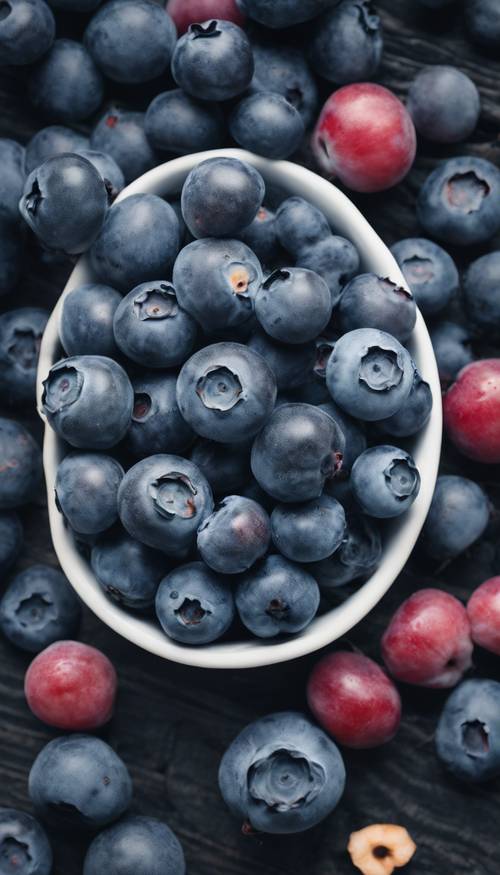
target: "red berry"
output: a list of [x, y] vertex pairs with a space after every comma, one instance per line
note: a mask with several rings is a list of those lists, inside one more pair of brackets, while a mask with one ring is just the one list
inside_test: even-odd
[[403, 602], [392, 618], [382, 638], [382, 654], [385, 664], [392, 675], [401, 681], [432, 688], [446, 688], [454, 686], [471, 665], [472, 643], [470, 625], [465, 608], [454, 596], [437, 589], [427, 588], [415, 593]]
[[308, 680], [307, 694], [309, 706], [320, 725], [340, 743], [350, 748], [372, 748], [392, 740], [399, 726], [401, 717], [401, 703], [399, 694], [395, 686], [380, 666], [362, 654], [341, 651], [327, 655], [316, 664]]
[[443, 404], [445, 428], [449, 437], [463, 454], [476, 461], [492, 464], [500, 462], [500, 358], [480, 360], [472, 363], [461, 370], [456, 381], [444, 395]]
[[405, 177], [412, 165], [416, 152], [416, 135], [412, 119], [402, 102], [388, 89], [373, 83], [356, 83], [340, 88], [329, 97], [322, 110], [313, 136], [312, 145], [316, 159], [324, 172], [338, 177], [347, 187], [360, 192], [376, 192], [392, 187]]
[[179, 37], [186, 32], [190, 24], [203, 22], [212, 19], [229, 20], [242, 27], [245, 22], [246, 17], [237, 4], [236, 0], [168, 0], [166, 9], [176, 25]]
[[37, 655], [28, 668], [25, 678], [25, 695], [31, 711], [41, 720], [49, 725], [65, 730], [78, 731], [92, 730], [106, 723], [112, 717], [117, 685], [116, 671], [110, 661], [100, 650], [76, 641], [60, 641], [51, 645]]
[[500, 576], [489, 579], [481, 584], [472, 594], [467, 605], [467, 612], [472, 630], [472, 638], [475, 643], [500, 656]]

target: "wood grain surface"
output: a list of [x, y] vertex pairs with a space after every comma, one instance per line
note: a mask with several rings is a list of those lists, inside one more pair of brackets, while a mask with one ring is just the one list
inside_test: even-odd
[[[418, 845], [417, 855], [407, 869], [408, 875], [496, 875], [500, 870], [498, 858], [498, 817], [500, 797], [499, 784], [466, 790], [445, 775], [435, 756], [433, 736], [445, 693], [403, 688], [404, 718], [397, 740], [374, 752], [345, 753], [348, 776], [346, 792], [337, 810], [323, 824], [304, 835], [289, 837], [245, 837], [219, 797], [216, 778], [219, 760], [227, 744], [246, 723], [273, 710], [305, 707], [305, 681], [316, 656], [273, 668], [236, 672], [210, 672], [181, 667], [150, 656], [115, 636], [86, 610], [81, 639], [102, 648], [114, 662], [120, 676], [120, 693], [116, 716], [104, 734], [128, 765], [135, 785], [133, 811], [164, 818], [178, 834], [185, 849], [189, 875], [355, 875], [345, 850], [350, 832], [373, 822], [393, 822], [406, 825]], [[455, 64], [468, 73], [480, 88], [482, 100], [481, 122], [471, 141], [450, 149], [422, 146], [414, 169], [403, 185], [388, 194], [355, 198], [387, 243], [418, 231], [413, 206], [419, 184], [439, 159], [450, 154], [471, 153], [500, 162], [500, 61], [484, 56], [465, 39], [459, 10], [445, 14], [423, 11], [415, 0], [379, 0], [385, 31], [385, 53], [379, 80], [403, 97], [418, 68], [427, 63]], [[436, 584], [464, 599], [477, 584], [500, 570], [500, 522], [494, 505], [500, 506], [499, 470], [466, 464], [446, 448], [442, 469], [468, 473], [486, 488], [492, 503], [492, 519], [485, 537], [464, 556], [441, 569], [428, 565], [417, 554], [378, 607], [351, 634], [348, 641], [378, 659], [380, 634], [393, 610], [413, 589]], [[31, 810], [26, 780], [32, 761], [45, 742], [56, 734], [32, 717], [23, 698], [23, 677], [30, 658], [0, 639], [0, 804]], [[71, 266], [66, 262], [51, 264], [31, 245], [19, 289], [1, 301], [4, 310], [24, 304], [53, 305]], [[26, 141], [41, 124], [26, 101], [24, 74], [5, 71], [0, 78], [0, 135]], [[23, 511], [26, 536], [24, 553], [18, 569], [40, 561], [56, 565], [42, 500]], [[55, 856], [54, 875], [80, 875], [86, 840], [71, 835], [51, 833]], [[500, 661], [478, 651], [473, 675], [500, 678]], [[65, 32], [78, 32], [81, 24], [65, 19]], [[144, 106], [145, 96], [139, 92], [132, 97], [138, 107]], [[477, 353], [496, 352], [491, 344], [477, 347]], [[468, 255], [454, 252], [462, 265]]]

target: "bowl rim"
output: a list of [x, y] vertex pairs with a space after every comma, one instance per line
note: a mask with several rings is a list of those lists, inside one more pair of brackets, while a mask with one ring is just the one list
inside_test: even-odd
[[[54, 549], [65, 575], [84, 603], [111, 629], [145, 650], [169, 660], [199, 668], [222, 669], [253, 668], [293, 660], [318, 650], [343, 636], [369, 613], [391, 586], [403, 568], [417, 540], [431, 502], [439, 465], [442, 431], [441, 389], [433, 349], [424, 319], [418, 309], [415, 328], [408, 345], [414, 354], [423, 377], [430, 385], [434, 403], [429, 421], [416, 438], [414, 453], [421, 475], [420, 493], [411, 508], [389, 527], [389, 536], [384, 542], [381, 562], [373, 574], [342, 603], [319, 616], [300, 634], [275, 640], [253, 639], [241, 641], [217, 642], [199, 647], [183, 645], [168, 638], [153, 620], [127, 611], [107, 597], [99, 585], [88, 561], [82, 557], [56, 506], [54, 492], [56, 470], [63, 453], [63, 443], [49, 425], [42, 410], [42, 382], [60, 352], [59, 324], [63, 300], [70, 290], [94, 279], [88, 258], [85, 254], [77, 262], [52, 312], [42, 339], [37, 375], [37, 408], [44, 425], [43, 458], [50, 528]], [[151, 193], [166, 196], [180, 190], [184, 178], [197, 163], [212, 157], [234, 157], [252, 164], [269, 181], [313, 202], [325, 212], [337, 232], [351, 240], [372, 270], [408, 289], [407, 283], [391, 252], [355, 205], [333, 184], [305, 167], [288, 161], [273, 161], [239, 149], [219, 149], [178, 157], [154, 168], [128, 185], [115, 200], [115, 204], [134, 194]]]

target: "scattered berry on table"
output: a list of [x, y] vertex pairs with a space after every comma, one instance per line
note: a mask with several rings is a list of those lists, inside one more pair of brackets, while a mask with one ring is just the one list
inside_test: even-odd
[[101, 875], [105, 872], [109, 875], [121, 875], [126, 871], [141, 875], [185, 875], [186, 869], [182, 847], [177, 837], [166, 824], [154, 818], [129, 815], [118, 823], [102, 831], [92, 842], [87, 851], [83, 867], [83, 875]]
[[457, 268], [451, 256], [441, 247], [432, 241], [422, 238], [407, 238], [399, 241], [391, 247], [391, 251], [399, 265], [412, 292], [417, 305], [425, 316], [433, 315], [446, 307], [458, 292], [459, 284], [459, 276]]
[[6, 874], [25, 875], [48, 875], [52, 872], [53, 856], [49, 840], [42, 826], [36, 819], [26, 812], [11, 808], [0, 807], [0, 861]]
[[410, 85], [406, 104], [418, 133], [428, 140], [443, 143], [454, 143], [467, 140], [476, 128], [480, 112], [480, 97], [476, 86], [466, 74], [454, 66], [435, 65], [422, 68]]
[[466, 0], [464, 9], [466, 29], [471, 38], [481, 47], [494, 51], [500, 47], [500, 9], [496, 0]]
[[48, 310], [32, 307], [23, 307], [0, 314], [0, 389], [7, 403], [13, 405], [34, 404], [37, 366], [41, 340], [49, 315]]
[[42, 459], [41, 450], [29, 431], [19, 422], [1, 417], [0, 422], [0, 510], [16, 508], [33, 500], [37, 497], [42, 475]]
[[437, 480], [434, 494], [428, 515], [422, 531], [422, 545], [426, 553], [434, 559], [443, 561], [457, 556], [473, 544], [483, 533], [488, 523], [491, 511], [488, 499], [482, 488], [470, 479], [455, 475], [440, 475]]
[[436, 731], [436, 749], [438, 757], [449, 772], [459, 779], [467, 783], [477, 783], [495, 778], [500, 774], [500, 683], [493, 680], [481, 679], [472, 679], [463, 682], [449, 697], [443, 709]]
[[464, 279], [464, 294], [465, 306], [469, 320], [476, 327], [486, 333], [494, 333], [499, 331], [500, 327], [500, 249], [482, 256], [471, 263], [466, 272]]

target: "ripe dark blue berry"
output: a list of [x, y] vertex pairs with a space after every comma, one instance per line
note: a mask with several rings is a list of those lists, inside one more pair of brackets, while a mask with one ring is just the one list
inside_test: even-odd
[[185, 451], [194, 440], [194, 432], [181, 415], [176, 398], [176, 375], [171, 373], [148, 372], [133, 378], [134, 404], [131, 423], [126, 436], [126, 447], [135, 458], [139, 459], [158, 453], [176, 453]]
[[216, 574], [202, 562], [195, 562], [179, 566], [161, 581], [156, 598], [156, 612], [162, 627], [168, 636], [185, 644], [198, 645], [206, 644], [216, 640], [224, 634], [232, 623], [235, 610], [232, 589], [223, 577]]
[[250, 92], [272, 92], [280, 94], [300, 112], [306, 128], [310, 126], [314, 119], [317, 111], [319, 97], [315, 78], [303, 54], [299, 48], [286, 45], [253, 43], [254, 69], [253, 77], [249, 87]]
[[191, 24], [187, 32], [178, 40], [172, 59], [172, 75], [177, 84], [186, 92], [197, 98], [212, 101], [223, 101], [241, 94], [249, 85], [253, 75], [254, 65], [251, 44], [245, 32], [234, 23], [224, 20], [209, 20], [202, 23]]
[[370, 0], [358, 0], [354, 3], [350, 0], [342, 0], [319, 18], [316, 24], [309, 55], [312, 66], [320, 76], [339, 85], [373, 79], [381, 61], [383, 46], [381, 22]]
[[111, 106], [92, 130], [90, 141], [91, 148], [105, 153], [111, 156], [122, 170], [126, 183], [131, 182], [152, 168], [159, 160], [153, 147], [146, 136], [145, 127], [145, 113], [122, 109], [116, 106]]
[[454, 143], [467, 140], [476, 128], [480, 112], [480, 97], [476, 86], [467, 75], [455, 67], [442, 65], [434, 65], [421, 69], [409, 88], [406, 105], [419, 134], [431, 141], [443, 143]]
[[370, 519], [356, 511], [348, 512], [347, 521], [348, 525], [345, 539], [338, 549], [329, 557], [322, 561], [310, 566], [310, 571], [317, 581], [322, 590], [327, 591], [368, 576], [376, 569], [382, 554], [382, 544], [380, 531]]
[[288, 559], [301, 563], [320, 561], [335, 552], [344, 540], [346, 532], [346, 522], [344, 509], [338, 501], [327, 494], [323, 494], [317, 499], [301, 504], [284, 504], [275, 506], [271, 516], [273, 545]]
[[99, 539], [92, 549], [91, 560], [92, 569], [101, 587], [112, 600], [130, 609], [142, 611], [150, 608], [153, 604], [159, 584], [168, 569], [168, 561], [163, 554], [148, 547], [124, 533], [119, 533]]
[[32, 64], [45, 54], [50, 48], [53, 42], [55, 34], [55, 21], [51, 10], [44, 0], [9, 0], [2, 5], [0, 20], [0, 65], [21, 65]]
[[0, 860], [5, 873], [15, 873], [15, 875], [49, 875], [52, 871], [53, 857], [51, 848], [47, 835], [39, 822], [29, 814], [15, 809], [1, 807], [0, 812]]
[[441, 381], [446, 384], [452, 381], [461, 369], [472, 362], [474, 358], [471, 348], [471, 335], [469, 330], [463, 326], [449, 321], [442, 321], [435, 324], [431, 329], [430, 334]]
[[420, 485], [420, 476], [412, 457], [403, 450], [389, 445], [382, 445], [369, 448], [356, 459], [352, 468], [350, 482], [355, 497], [359, 505], [367, 515], [379, 518], [390, 518], [398, 516], [406, 511], [418, 496]]
[[25, 148], [12, 139], [0, 138], [0, 160], [2, 168], [2, 173], [0, 179], [0, 217], [17, 222], [19, 218], [19, 201], [23, 191], [26, 174], [25, 167]]
[[216, 507], [212, 514], [204, 520], [197, 533], [197, 547], [202, 558], [211, 569], [222, 574], [237, 574], [247, 570], [266, 553], [271, 539], [270, 521], [267, 512], [256, 502], [248, 498], [236, 495], [228, 495]]
[[184, 856], [179, 840], [166, 824], [153, 818], [138, 816], [129, 816], [101, 832], [93, 841], [89, 847], [84, 861], [83, 875], [101, 875], [105, 872], [109, 875], [123, 875], [127, 872], [143, 875], [186, 875]]
[[76, 153], [89, 148], [88, 138], [76, 131], [62, 125], [53, 125], [38, 130], [29, 141], [26, 147], [25, 160], [26, 173], [30, 173], [43, 163], [49, 158], [65, 153]]
[[117, 496], [119, 486], [124, 474], [123, 469], [117, 460], [107, 455], [88, 452], [68, 453], [58, 466], [55, 484], [56, 501], [58, 508], [74, 531], [86, 535], [94, 535], [99, 534], [112, 526], [118, 518]]
[[473, 784], [496, 778], [500, 773], [500, 684], [494, 680], [482, 679], [471, 679], [463, 682], [454, 690], [446, 702], [439, 721], [436, 733], [436, 745], [437, 755], [449, 772], [464, 782]]
[[8, 311], [0, 315], [0, 388], [7, 403], [19, 405], [34, 403], [37, 365], [41, 340], [49, 315], [47, 311], [39, 308], [26, 307], [20, 309]]
[[265, 185], [260, 173], [247, 163], [233, 158], [218, 158], [206, 159], [191, 170], [187, 177], [182, 190], [181, 201], [183, 217], [190, 231], [195, 238], [210, 237], [237, 237], [239, 232], [248, 226], [255, 217], [264, 197]]
[[88, 118], [100, 107], [104, 92], [104, 85], [102, 77], [90, 54], [80, 42], [67, 39], [57, 39], [51, 49], [36, 66], [30, 75], [28, 93], [33, 106], [51, 120], [78, 121]]
[[160, 93], [150, 103], [145, 116], [145, 132], [152, 146], [156, 149], [177, 154], [186, 154], [221, 147], [224, 141], [226, 124], [222, 110], [218, 105], [199, 100], [184, 93], [181, 88]]
[[317, 16], [331, 5], [332, 0], [244, 0], [245, 12], [253, 19], [268, 28], [279, 29], [286, 28], [292, 25], [307, 21]]
[[373, 328], [388, 332], [402, 342], [408, 339], [413, 330], [416, 319], [416, 304], [411, 294], [404, 288], [391, 281], [388, 277], [380, 277], [372, 273], [364, 273], [355, 277], [342, 290], [337, 310], [340, 328], [343, 333], [360, 328]]
[[37, 653], [56, 641], [73, 638], [78, 630], [81, 614], [80, 602], [66, 579], [60, 571], [45, 565], [35, 565], [16, 575], [7, 588], [0, 602], [0, 628], [5, 636], [16, 646], [24, 650]]
[[444, 308], [457, 293], [459, 285], [459, 277], [457, 268], [451, 256], [437, 244], [424, 238], [408, 238], [399, 241], [390, 248], [400, 267], [414, 296], [417, 305], [425, 315], [432, 315]]
[[429, 513], [422, 531], [422, 544], [426, 553], [434, 559], [443, 561], [457, 556], [469, 547], [483, 534], [490, 517], [490, 507], [487, 496], [479, 485], [469, 479], [455, 475], [443, 475], [438, 478]]
[[119, 292], [108, 286], [96, 283], [90, 283], [73, 289], [63, 299], [62, 311], [59, 330], [61, 342], [68, 356], [76, 356], [84, 354], [115, 357], [119, 354], [113, 332], [113, 316], [122, 298]]
[[332, 309], [330, 290], [323, 278], [313, 271], [302, 268], [281, 268], [273, 272], [262, 284], [255, 297], [255, 313], [262, 328], [274, 339], [289, 344], [303, 344], [316, 338], [327, 325], [330, 320]]
[[472, 323], [486, 333], [493, 333], [500, 328], [500, 295], [498, 291], [500, 284], [500, 251], [494, 251], [482, 256], [470, 264], [464, 278], [464, 295], [467, 314]]
[[0, 510], [15, 508], [35, 499], [41, 483], [42, 467], [42, 460], [40, 448], [30, 433], [21, 423], [5, 418], [0, 418]]
[[231, 136], [243, 148], [272, 159], [286, 159], [297, 150], [303, 138], [305, 130], [302, 118], [298, 110], [284, 97], [278, 93], [259, 91], [242, 99], [235, 108], [231, 116], [229, 125]]

